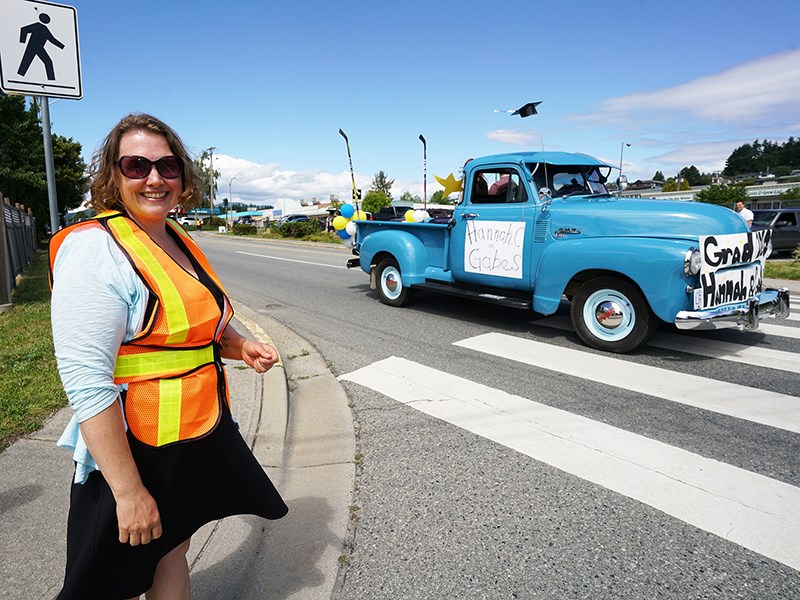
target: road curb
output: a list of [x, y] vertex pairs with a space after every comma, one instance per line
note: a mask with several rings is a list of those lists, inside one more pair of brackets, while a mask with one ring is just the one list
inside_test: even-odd
[[278, 521], [265, 523], [252, 517], [235, 517], [207, 525], [206, 539], [198, 538], [199, 553], [190, 556], [194, 589], [202, 591], [203, 597], [290, 598], [313, 600], [331, 597], [338, 582], [340, 558], [349, 535], [350, 511], [355, 483], [355, 436], [352, 414], [345, 391], [316, 347], [293, 330], [267, 315], [234, 301], [236, 318], [254, 338], [271, 343], [280, 351], [281, 363], [262, 377], [260, 419], [252, 444], [253, 452], [278, 488], [291, 510], [288, 516]]

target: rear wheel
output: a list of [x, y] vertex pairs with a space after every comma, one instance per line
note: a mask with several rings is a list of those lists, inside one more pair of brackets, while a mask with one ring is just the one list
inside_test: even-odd
[[379, 263], [376, 268], [377, 289], [382, 303], [392, 306], [400, 307], [409, 303], [414, 295], [414, 291], [404, 285], [401, 272], [397, 263], [393, 258], [386, 258]]
[[605, 276], [590, 280], [583, 284], [575, 295], [571, 305], [571, 320], [578, 335], [584, 343], [594, 348], [617, 353], [625, 353], [634, 350], [647, 342], [658, 327], [658, 320], [652, 312], [639, 290], [631, 284], [617, 277]]

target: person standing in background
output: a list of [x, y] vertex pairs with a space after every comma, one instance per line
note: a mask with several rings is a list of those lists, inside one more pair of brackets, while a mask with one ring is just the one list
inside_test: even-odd
[[749, 229], [752, 224], [754, 216], [753, 212], [746, 208], [742, 201], [737, 201], [735, 205], [734, 209], [739, 215], [746, 223]]

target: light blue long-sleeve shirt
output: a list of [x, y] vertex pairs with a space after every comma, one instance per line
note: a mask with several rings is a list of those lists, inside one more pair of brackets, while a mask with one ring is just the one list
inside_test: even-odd
[[119, 399], [123, 387], [114, 383], [113, 376], [117, 356], [121, 343], [131, 339], [141, 330], [149, 292], [109, 233], [97, 228], [86, 228], [68, 233], [59, 250], [55, 261], [51, 307], [52, 327], [58, 369], [69, 402], [75, 414], [58, 441], [58, 445], [72, 450], [76, 466], [75, 483], [84, 483], [90, 473], [98, 468], [83, 440], [78, 424], [98, 414]]

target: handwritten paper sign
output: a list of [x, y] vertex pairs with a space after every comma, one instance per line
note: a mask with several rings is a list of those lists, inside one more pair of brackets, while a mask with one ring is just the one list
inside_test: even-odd
[[703, 309], [732, 304], [745, 302], [762, 291], [763, 273], [763, 267], [759, 262], [745, 269], [735, 269], [719, 272], [700, 273], [700, 287], [694, 290], [694, 309]]
[[[762, 291], [764, 265], [770, 248], [771, 230], [764, 230], [755, 232], [721, 235], [701, 236], [699, 240], [702, 259], [700, 275], [700, 286], [694, 290], [693, 302], [695, 309], [705, 309], [746, 302]], [[743, 268], [730, 268], [740, 264]]]
[[766, 259], [771, 238], [771, 229], [753, 232], [733, 234], [701, 236], [699, 240], [702, 259], [701, 272], [706, 273], [716, 271], [736, 264], [749, 263], [759, 260], [763, 263]]
[[480, 221], [474, 220], [467, 223], [464, 252], [464, 270], [467, 272], [485, 275], [522, 279], [522, 261], [526, 222], [488, 221]]

